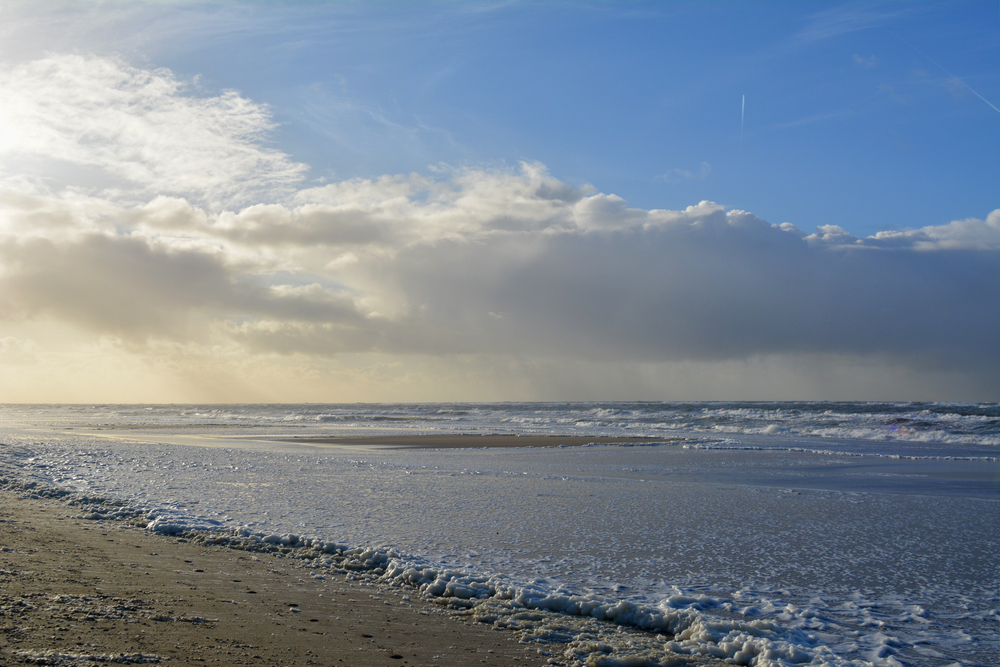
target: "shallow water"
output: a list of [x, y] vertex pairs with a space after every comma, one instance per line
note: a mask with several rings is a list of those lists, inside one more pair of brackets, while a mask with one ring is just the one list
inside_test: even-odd
[[[6, 406], [0, 429], [5, 472], [170, 513], [177, 521], [200, 526], [246, 526], [264, 533], [297, 533], [359, 545], [392, 546], [413, 564], [496, 578], [551, 606], [567, 594], [598, 601], [626, 600], [640, 609], [696, 614], [713, 628], [692, 637], [688, 649], [733, 645], [730, 656], [739, 654], [737, 636], [753, 623], [769, 627], [767, 641], [798, 648], [785, 664], [921, 665], [989, 665], [1000, 653], [1000, 412], [996, 405], [876, 404], [513, 404], [509, 405], [331, 406]], [[408, 450], [291, 444], [270, 437], [364, 434], [389, 431], [424, 432], [532, 432], [684, 437], [682, 441], [646, 446], [604, 446], [527, 449]]]

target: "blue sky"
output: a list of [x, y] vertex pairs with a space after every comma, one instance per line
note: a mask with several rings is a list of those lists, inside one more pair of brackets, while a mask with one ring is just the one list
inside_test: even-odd
[[256, 102], [269, 104], [280, 127], [271, 138], [280, 149], [311, 167], [311, 177], [345, 178], [425, 171], [432, 164], [470, 165], [540, 161], [559, 179], [616, 194], [641, 208], [681, 208], [705, 199], [750, 211], [773, 223], [790, 222], [808, 230], [831, 223], [863, 236], [887, 229], [924, 226], [984, 214], [996, 207], [1000, 168], [1000, 113], [970, 91], [974, 90], [1000, 108], [1000, 7], [997, 2], [897, 3], [581, 3], [577, 2], [471, 3], [134, 3], [116, 2], [73, 12], [56, 3], [46, 3], [68, 26], [38, 11], [28, 30], [5, 36], [7, 58], [63, 50], [120, 55], [133, 64], [170, 68], [179, 78], [197, 79], [206, 94], [232, 88]]
[[[109, 401], [151, 375], [166, 389], [139, 391], [149, 400], [391, 400], [425, 398], [1000, 398], [995, 347], [998, 321], [995, 272], [1000, 240], [1000, 2], [895, 3], [275, 2], [11, 2], [0, 9], [0, 84], [9, 103], [0, 112], [0, 222], [7, 235], [7, 260], [0, 254], [0, 360], [23, 375], [1, 398], [73, 399], [86, 391], [54, 391], [61, 363], [103, 363]], [[91, 289], [68, 300], [65, 275], [25, 269], [31, 252], [95, 278]], [[189, 299], [180, 285], [196, 264], [219, 289], [211, 299]], [[99, 296], [103, 285], [147, 284], [146, 291]], [[687, 275], [657, 265], [699, 260]], [[324, 377], [306, 381], [294, 368], [326, 368]], [[491, 282], [471, 279], [496, 255]], [[130, 299], [163, 304], [162, 315], [128, 303]], [[601, 268], [595, 277], [575, 273], [580, 265]], [[211, 357], [217, 365], [209, 378], [200, 359]], [[256, 392], [264, 377], [280, 390]], [[159, 277], [142, 273], [162, 259]], [[939, 325], [948, 316], [959, 334]]]

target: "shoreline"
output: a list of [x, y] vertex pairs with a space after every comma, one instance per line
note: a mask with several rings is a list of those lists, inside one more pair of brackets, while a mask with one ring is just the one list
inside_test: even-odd
[[544, 665], [547, 658], [519, 643], [513, 634], [459, 621], [448, 609], [409, 597], [403, 592], [335, 576], [315, 576], [298, 561], [275, 554], [258, 554], [155, 534], [119, 521], [95, 521], [72, 516], [80, 510], [54, 499], [29, 499], [4, 489], [0, 493], [0, 661], [4, 664], [101, 664], [112, 660], [126, 664], [188, 664], [213, 661], [228, 665], [355, 665], [362, 667], [389, 665]]
[[[424, 598], [415, 590], [388, 585], [366, 572], [339, 574], [313, 567], [292, 553], [247, 551], [208, 543], [197, 538], [157, 534], [120, 520], [87, 518], [66, 501], [0, 489], [0, 661], [4, 664], [94, 665], [111, 663], [181, 665], [212, 662], [228, 665], [351, 665], [359, 667], [398, 665], [437, 667], [615, 664], [631, 657], [596, 641], [595, 630], [631, 643], [630, 638], [652, 639], [650, 633], [608, 622], [500, 604], [452, 598]], [[661, 652], [657, 656], [672, 665], [722, 664], [703, 657]], [[537, 622], [560, 629], [562, 637], [538, 631]]]

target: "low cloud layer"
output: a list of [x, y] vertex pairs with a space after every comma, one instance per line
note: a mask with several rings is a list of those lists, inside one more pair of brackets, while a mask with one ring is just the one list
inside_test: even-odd
[[[68, 326], [140, 357], [181, 349], [192, 358], [220, 349], [241, 351], [241, 360], [285, 358], [289, 365], [359, 354], [384, 359], [438, 359], [453, 372], [458, 359], [486, 383], [501, 365], [551, 375], [560, 364], [577, 372], [597, 360], [635, 369], [665, 364], [730, 365], [785, 359], [782, 377], [819, 359], [896, 369], [908, 377], [966, 376], [975, 391], [996, 401], [1000, 374], [1000, 209], [974, 219], [859, 238], [830, 225], [810, 233], [705, 201], [681, 211], [631, 209], [620, 197], [562, 183], [537, 163], [510, 169], [458, 169], [343, 182], [291, 191], [302, 170], [285, 156], [256, 143], [270, 122], [260, 108], [234, 94], [209, 99], [190, 97], [169, 72], [144, 72], [112, 61], [71, 57], [31, 63], [6, 73], [0, 86], [21, 96], [22, 106], [5, 117], [29, 138], [7, 143], [4, 156], [61, 154], [76, 165], [97, 165], [137, 186], [125, 196], [105, 188], [55, 187], [9, 172], [0, 186], [0, 364], [45, 356], [42, 342], [5, 335], [14, 327]], [[219, 201], [253, 191], [270, 203], [220, 208]], [[37, 82], [55, 78], [70, 92], [63, 97]], [[951, 385], [932, 397], [968, 396]], [[545, 391], [579, 381], [552, 377]], [[277, 198], [271, 182], [287, 189]]]

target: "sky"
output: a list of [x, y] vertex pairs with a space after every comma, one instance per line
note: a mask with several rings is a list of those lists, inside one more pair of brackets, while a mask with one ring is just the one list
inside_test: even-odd
[[1000, 400], [1000, 2], [101, 2], [0, 2], [0, 402], [347, 402], [565, 400]]

